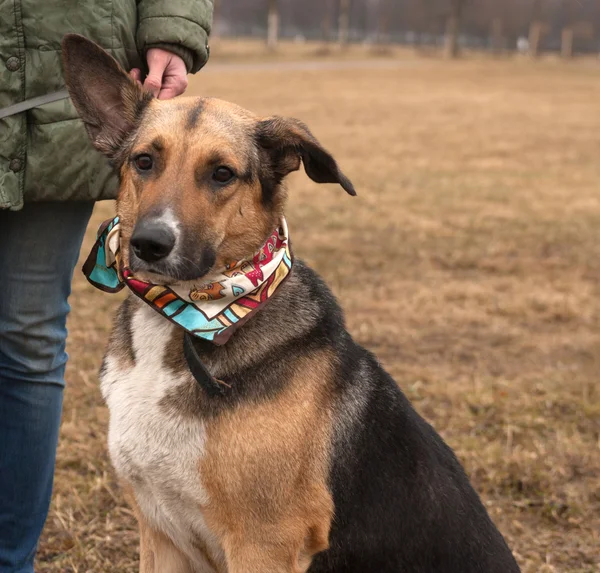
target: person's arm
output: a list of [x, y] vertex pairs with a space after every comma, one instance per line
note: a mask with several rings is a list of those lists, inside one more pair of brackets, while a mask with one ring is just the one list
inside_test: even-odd
[[[144, 86], [161, 99], [167, 99], [183, 93], [187, 85], [186, 73], [195, 73], [203, 67], [209, 56], [208, 41], [212, 20], [213, 0], [138, 0], [138, 27], [136, 37], [137, 46], [140, 53], [147, 61], [149, 72], [144, 82]], [[135, 68], [131, 73], [135, 79], [141, 80], [141, 72]]]

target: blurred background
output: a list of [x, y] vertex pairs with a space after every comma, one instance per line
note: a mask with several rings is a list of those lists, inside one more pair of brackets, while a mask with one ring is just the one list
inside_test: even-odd
[[566, 58], [576, 53], [598, 53], [600, 49], [600, 3], [596, 0], [303, 0], [215, 0], [213, 37], [240, 37], [267, 38], [270, 46], [275, 47], [279, 38], [301, 42], [308, 40], [340, 43], [357, 42], [383, 45], [390, 44], [417, 47], [422, 49], [443, 47], [446, 56], [456, 57], [461, 47], [475, 48], [497, 53], [520, 51], [537, 55], [542, 51], [561, 52]]
[[[490, 513], [512, 547], [524, 573], [591, 573], [600, 571], [600, 197], [600, 0], [216, 0], [210, 64], [190, 80], [188, 95], [219, 96], [265, 116], [276, 114], [301, 118], [336, 158], [358, 190], [356, 199], [334, 186], [318, 186], [301, 171], [289, 177], [288, 217], [295, 253], [322, 274], [345, 308], [349, 330], [359, 342], [377, 354], [415, 406], [455, 450]], [[96, 292], [77, 272], [73, 287], [66, 397], [53, 506], [40, 548], [38, 572], [137, 572], [137, 534], [134, 517], [124, 502], [106, 452], [107, 411], [98, 391], [97, 373], [120, 296]], [[98, 204], [81, 256], [88, 255], [98, 224], [115, 212], [112, 202]]]

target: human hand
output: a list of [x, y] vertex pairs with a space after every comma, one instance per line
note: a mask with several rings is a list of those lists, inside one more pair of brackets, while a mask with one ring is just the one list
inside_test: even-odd
[[[186, 67], [184, 62], [180, 57], [173, 53], [159, 48], [152, 48], [147, 51], [146, 58], [149, 72], [142, 86], [159, 99], [169, 99], [184, 93], [188, 84]], [[135, 68], [130, 71], [130, 75], [141, 85], [141, 69]]]

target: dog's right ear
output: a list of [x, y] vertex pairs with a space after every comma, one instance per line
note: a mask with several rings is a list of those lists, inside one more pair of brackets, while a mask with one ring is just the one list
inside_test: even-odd
[[127, 137], [138, 127], [143, 111], [153, 96], [136, 83], [105, 50], [93, 42], [77, 34], [67, 34], [62, 41], [63, 66], [67, 88], [95, 147], [111, 159], [117, 158]]

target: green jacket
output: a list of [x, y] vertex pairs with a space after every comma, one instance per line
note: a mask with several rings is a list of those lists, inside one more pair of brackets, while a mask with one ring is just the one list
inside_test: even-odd
[[[69, 32], [81, 34], [94, 41], [109, 51], [126, 70], [141, 66], [143, 56], [149, 48], [158, 47], [172, 51], [183, 58], [190, 73], [195, 73], [204, 65], [208, 57], [207, 41], [212, 17], [212, 0], [7, 0], [0, 3], [0, 108], [63, 89], [64, 85], [60, 52], [62, 36]], [[70, 100], [61, 100], [0, 120], [0, 208], [19, 210], [25, 201], [58, 200], [94, 200], [114, 198], [117, 186], [117, 178], [106, 159], [94, 150]]]

